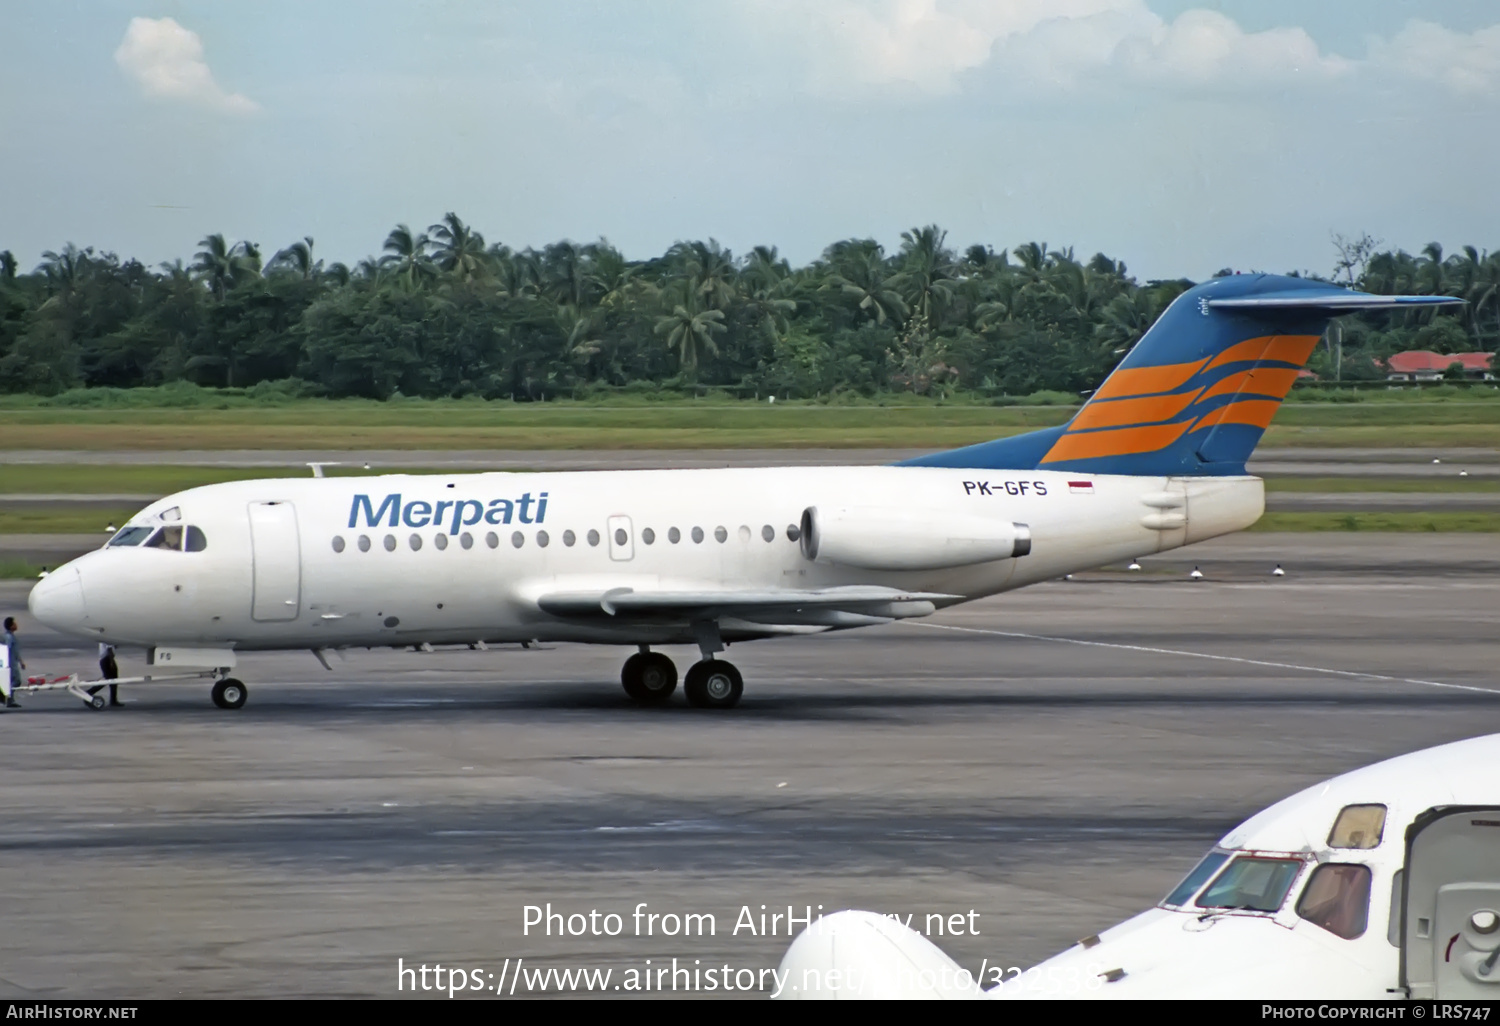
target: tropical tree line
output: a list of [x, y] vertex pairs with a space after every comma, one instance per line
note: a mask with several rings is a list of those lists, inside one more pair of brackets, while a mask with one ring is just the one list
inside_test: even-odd
[[[400, 395], [534, 399], [629, 389], [724, 389], [738, 395], [806, 397], [901, 392], [942, 396], [958, 391], [994, 396], [1093, 389], [1190, 281], [1136, 281], [1121, 261], [1030, 241], [1006, 251], [976, 244], [959, 252], [938, 226], [913, 227], [893, 253], [869, 238], [838, 241], [807, 266], [794, 267], [771, 246], [736, 255], [713, 240], [677, 243], [659, 257], [632, 261], [605, 240], [515, 250], [493, 242], [451, 212], [422, 232], [399, 224], [387, 234], [380, 253], [351, 266], [319, 259], [310, 236], [265, 256], [259, 245], [214, 234], [202, 239], [193, 258], [153, 266], [69, 243], [24, 274], [9, 251], [0, 252], [0, 390], [48, 395], [80, 387], [132, 387], [184, 381], [221, 388], [282, 381], [300, 394], [385, 398]], [[1433, 243], [1414, 256], [1366, 237], [1336, 240], [1340, 259], [1329, 278], [1370, 291], [1457, 295], [1470, 302], [1451, 311], [1346, 318], [1338, 370], [1346, 379], [1378, 376], [1377, 360], [1411, 347], [1450, 353], [1500, 346], [1500, 256], [1467, 247], [1451, 256]], [[1320, 351], [1313, 366], [1329, 374], [1333, 362]]]

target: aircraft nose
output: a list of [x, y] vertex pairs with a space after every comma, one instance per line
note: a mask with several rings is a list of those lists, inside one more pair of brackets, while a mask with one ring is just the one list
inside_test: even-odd
[[28, 607], [33, 617], [47, 626], [60, 631], [78, 630], [82, 628], [86, 617], [86, 611], [80, 575], [76, 567], [64, 566], [41, 580], [33, 587], [28, 600]]

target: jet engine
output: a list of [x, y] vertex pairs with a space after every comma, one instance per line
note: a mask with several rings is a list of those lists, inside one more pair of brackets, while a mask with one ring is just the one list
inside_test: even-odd
[[936, 570], [1023, 556], [1032, 550], [1029, 525], [970, 516], [881, 507], [809, 507], [802, 513], [800, 542], [802, 554], [809, 560], [869, 570]]

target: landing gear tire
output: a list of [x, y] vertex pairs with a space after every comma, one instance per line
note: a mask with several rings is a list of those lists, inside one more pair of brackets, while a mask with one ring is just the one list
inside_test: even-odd
[[684, 683], [685, 695], [690, 705], [697, 708], [718, 709], [729, 709], [738, 704], [743, 692], [743, 680], [741, 674], [733, 664], [722, 660], [703, 660], [693, 665], [687, 672]]
[[665, 703], [676, 689], [678, 680], [676, 668], [669, 658], [659, 653], [647, 652], [634, 654], [626, 662], [622, 671], [622, 684], [629, 697], [640, 705], [659, 705]]
[[231, 678], [225, 678], [215, 683], [212, 689], [211, 696], [214, 705], [221, 709], [232, 710], [241, 708], [246, 702], [248, 695], [246, 686], [239, 680]]
[[86, 705], [93, 710], [103, 710], [108, 706], [108, 702], [105, 696], [101, 694], [94, 694], [86, 701]]

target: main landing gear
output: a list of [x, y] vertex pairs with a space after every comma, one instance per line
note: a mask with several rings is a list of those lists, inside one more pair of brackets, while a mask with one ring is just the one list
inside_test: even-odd
[[[697, 708], [716, 709], [730, 709], [738, 703], [743, 693], [743, 678], [733, 663], [713, 658], [705, 658], [688, 669], [684, 682], [684, 692], [689, 705]], [[627, 694], [637, 703], [643, 705], [661, 705], [666, 703], [677, 687], [677, 671], [671, 660], [662, 654], [646, 650], [642, 650], [627, 660], [622, 671], [622, 683]]]
[[239, 680], [227, 677], [217, 681], [212, 688], [211, 697], [214, 705], [220, 709], [231, 710], [236, 710], [244, 706], [248, 696], [247, 687]]

